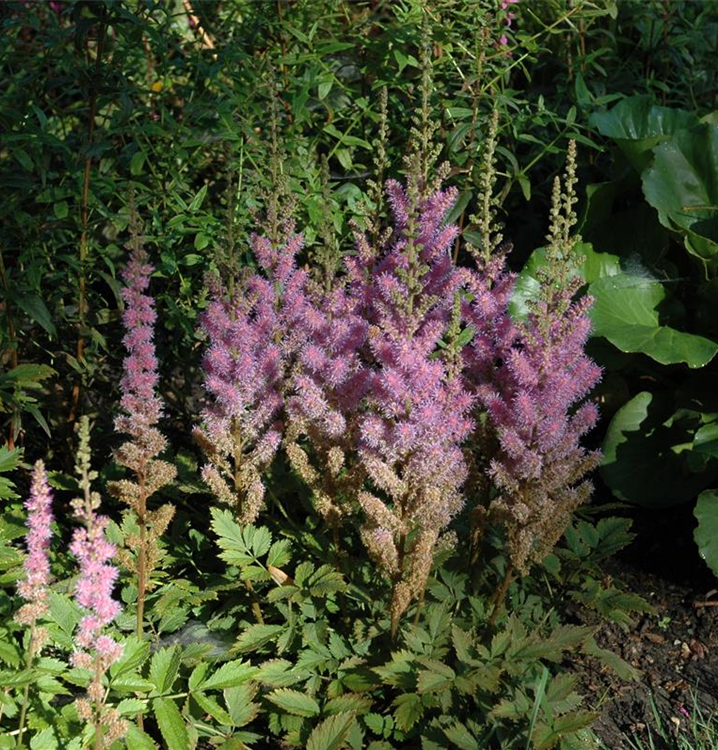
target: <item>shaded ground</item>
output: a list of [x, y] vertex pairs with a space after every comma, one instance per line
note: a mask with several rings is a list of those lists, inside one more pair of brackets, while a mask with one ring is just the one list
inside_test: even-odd
[[612, 650], [641, 672], [640, 681], [624, 683], [591, 658], [577, 667], [582, 671], [581, 689], [601, 716], [595, 727], [596, 732], [611, 750], [622, 750], [627, 747], [625, 735], [645, 735], [648, 727], [655, 729], [654, 705], [661, 714], [663, 726], [673, 733], [688, 730], [691, 724], [690, 716], [698, 705], [705, 718], [718, 710], [718, 582], [699, 557], [692, 539], [692, 531], [695, 524], [690, 505], [659, 513], [635, 512], [634, 530], [640, 534], [632, 546], [606, 566], [606, 573], [624, 588], [643, 597], [655, 608], [655, 613], [636, 617], [636, 627], [628, 632], [616, 625], [602, 624], [596, 635], [597, 645]]

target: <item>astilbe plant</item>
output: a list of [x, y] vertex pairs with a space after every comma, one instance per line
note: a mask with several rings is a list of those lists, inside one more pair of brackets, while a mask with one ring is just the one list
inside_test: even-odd
[[[43, 461], [39, 460], [34, 465], [29, 496], [25, 503], [28, 531], [26, 538], [27, 553], [23, 564], [24, 576], [17, 584], [17, 592], [26, 603], [21, 606], [14, 618], [16, 622], [29, 628], [29, 640], [26, 652], [26, 664], [28, 669], [40, 653], [48, 637], [47, 630], [38, 624], [38, 620], [47, 614], [50, 576], [50, 542], [52, 534], [52, 495]], [[22, 745], [30, 688], [29, 683], [25, 687], [19, 722], [18, 745]]]
[[[289, 418], [286, 443], [286, 451], [292, 466], [313, 492], [316, 509], [334, 530], [351, 509], [351, 501], [365, 478], [361, 463], [353, 459], [358, 436], [358, 416], [369, 382], [369, 373], [359, 354], [366, 343], [368, 324], [357, 308], [357, 302], [343, 283], [327, 292], [317, 289], [311, 302], [307, 302], [296, 324], [303, 333], [304, 340], [298, 352], [292, 383], [293, 392], [287, 403]], [[300, 442], [300, 437], [306, 437], [310, 447], [308, 451]]]
[[440, 177], [433, 185], [426, 183], [417, 154], [411, 159], [406, 189], [393, 180], [386, 186], [394, 217], [394, 238], [385, 255], [379, 258], [370, 276], [373, 321], [368, 334], [373, 373], [360, 426], [359, 452], [374, 491], [362, 491], [358, 498], [366, 519], [360, 533], [369, 553], [392, 580], [391, 631], [395, 636], [400, 618], [413, 599], [422, 596], [439, 537], [464, 504], [460, 490], [467, 473], [461, 447], [472, 427], [468, 414], [472, 401], [455, 369], [433, 355], [439, 342], [450, 326], [454, 299], [460, 280], [451, 262], [449, 251], [458, 229], [442, 223], [456, 197], [455, 189], [440, 190]]
[[211, 403], [202, 411], [203, 427], [195, 429], [195, 436], [209, 458], [202, 470], [202, 477], [219, 500], [235, 507], [239, 522], [250, 523], [255, 520], [263, 504], [265, 489], [262, 473], [274, 458], [284, 432], [284, 408], [290, 363], [301, 344], [301, 330], [295, 323], [306, 307], [305, 289], [307, 272], [297, 268], [296, 256], [303, 244], [302, 235], [295, 232], [288, 208], [280, 217], [274, 204], [269, 210], [267, 235], [252, 235], [252, 246], [256, 260], [264, 273], [254, 273], [242, 280], [235, 290], [225, 290], [218, 280], [210, 280], [211, 301], [201, 319], [201, 325], [209, 343], [203, 362], [206, 389]]
[[110, 483], [109, 490], [127, 504], [135, 516], [137, 531], [126, 536], [126, 546], [119, 555], [123, 566], [136, 575], [137, 589], [136, 631], [139, 636], [143, 631], [146, 594], [151, 587], [151, 576], [159, 557], [158, 540], [166, 530], [174, 514], [174, 507], [167, 503], [154, 510], [148, 508], [149, 498], [175, 478], [177, 469], [171, 464], [156, 457], [167, 448], [167, 440], [156, 426], [162, 414], [162, 403], [157, 394], [158, 368], [154, 342], [154, 325], [156, 318], [153, 298], [147, 293], [153, 268], [148, 261], [135, 210], [131, 205], [130, 258], [122, 274], [125, 285], [121, 292], [125, 305], [123, 321], [126, 332], [123, 341], [128, 353], [124, 361], [124, 373], [121, 381], [123, 414], [115, 420], [116, 429], [131, 436], [116, 452], [116, 462], [134, 472], [134, 480], [125, 479]]
[[97, 472], [91, 470], [90, 431], [88, 418], [84, 416], [80, 423], [76, 470], [83, 496], [72, 502], [75, 516], [84, 526], [75, 530], [70, 550], [78, 561], [80, 571], [74, 592], [75, 600], [84, 613], [75, 636], [75, 650], [71, 659], [74, 666], [90, 670], [91, 674], [86, 697], [76, 699], [77, 715], [94, 729], [94, 750], [102, 750], [109, 747], [126, 733], [127, 725], [115, 708], [106, 705], [106, 692], [103, 680], [109, 669], [122, 655], [122, 646], [103, 631], [105, 627], [115, 620], [121, 610], [119, 603], [112, 596], [113, 588], [118, 576], [118, 570], [111, 562], [117, 551], [115, 546], [107, 540], [105, 533], [110, 519], [97, 513], [101, 503], [100, 495], [92, 490], [91, 483], [97, 476]]
[[506, 527], [510, 562], [505, 580], [506, 586], [512, 567], [524, 573], [531, 562], [542, 560], [564, 532], [575, 508], [589, 497], [592, 485], [584, 476], [600, 461], [598, 452], [585, 450], [579, 440], [597, 421], [597, 408], [591, 401], [578, 405], [600, 378], [600, 369], [583, 351], [590, 331], [590, 297], [575, 298], [582, 281], [576, 272], [575, 239], [570, 233], [575, 221], [575, 144], [570, 145], [563, 191], [558, 177], [555, 182], [545, 266], [541, 273], [541, 295], [533, 303], [526, 319], [512, 323], [507, 314], [497, 316], [487, 345], [495, 366], [491, 377], [479, 382], [475, 391], [498, 438], [499, 448], [490, 464], [489, 473], [498, 492], [489, 505], [489, 516]]

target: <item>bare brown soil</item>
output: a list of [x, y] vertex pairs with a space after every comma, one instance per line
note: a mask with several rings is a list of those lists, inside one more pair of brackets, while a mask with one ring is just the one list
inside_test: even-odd
[[[575, 665], [581, 672], [581, 687], [591, 707], [602, 712], [594, 730], [611, 750], [627, 749], [626, 736], [646, 737], [648, 731], [653, 731], [654, 745], [658, 748], [667, 745], [656, 738], [654, 708], [659, 712], [663, 727], [671, 734], [690, 731], [692, 713], [698, 708], [705, 719], [718, 712], [718, 582], [699, 557], [692, 540], [693, 519], [690, 506], [657, 513], [636, 512], [635, 529], [640, 535], [629, 549], [606, 566], [606, 573], [626, 590], [638, 594], [652, 605], [656, 612], [635, 617], [635, 626], [627, 631], [616, 624], [601, 624], [596, 634], [597, 645], [611, 650], [641, 672], [639, 680], [624, 682], [593, 658]], [[580, 620], [592, 620], [588, 613], [576, 613]]]

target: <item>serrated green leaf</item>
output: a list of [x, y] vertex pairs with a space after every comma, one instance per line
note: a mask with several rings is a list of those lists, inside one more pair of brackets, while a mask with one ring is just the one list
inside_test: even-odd
[[424, 706], [420, 696], [414, 693], [400, 695], [396, 698], [393, 703], [396, 707], [393, 715], [397, 726], [403, 732], [409, 731], [424, 713]]
[[570, 734], [589, 727], [593, 724], [600, 714], [587, 711], [579, 711], [554, 718], [551, 725], [540, 723], [536, 725], [531, 737], [533, 746], [537, 750], [549, 750], [554, 747], [563, 735]]
[[320, 714], [320, 707], [316, 700], [309, 695], [287, 688], [281, 688], [275, 690], [267, 696], [269, 700], [283, 710], [289, 713], [297, 716], [310, 717]]
[[233, 726], [232, 719], [225, 709], [221, 707], [219, 703], [212, 697], [201, 692], [195, 692], [192, 696], [197, 703], [204, 711], [215, 719], [221, 724], [225, 726]]
[[153, 654], [150, 666], [149, 679], [154, 685], [157, 692], [163, 694], [170, 691], [177, 676], [181, 660], [181, 648], [177, 645], [163, 648]]
[[236, 660], [224, 664], [205, 680], [201, 686], [201, 690], [222, 689], [236, 687], [249, 680], [257, 674], [259, 670], [250, 664]]
[[268, 552], [266, 565], [281, 568], [289, 563], [291, 558], [290, 554], [291, 542], [287, 539], [281, 539], [272, 544]]
[[127, 747], [133, 750], [158, 750], [158, 746], [151, 737], [142, 730], [141, 730], [134, 724], [130, 724], [127, 731], [126, 740]]
[[272, 535], [266, 527], [255, 527], [251, 536], [251, 548], [255, 558], [260, 558], [270, 550]]
[[326, 719], [314, 728], [307, 741], [306, 750], [339, 750], [347, 746], [346, 740], [350, 729], [355, 720], [354, 714], [350, 713], [339, 713]]
[[459, 722], [457, 722], [450, 727], [444, 730], [444, 733], [447, 738], [455, 746], [461, 750], [481, 750], [478, 742], [465, 725]]
[[118, 677], [124, 674], [135, 670], [144, 664], [150, 653], [150, 645], [148, 641], [143, 641], [132, 635], [122, 642], [122, 655], [120, 659], [110, 667], [110, 673], [112, 677]]
[[58, 746], [58, 740], [53, 727], [48, 727], [35, 734], [30, 741], [30, 750], [57, 750]]
[[172, 699], [166, 698], [155, 698], [153, 701], [153, 709], [161, 735], [166, 744], [166, 750], [188, 750], [189, 746], [189, 737], [185, 722], [176, 704]]
[[19, 449], [10, 449], [6, 445], [0, 446], [0, 473], [7, 473], [16, 469], [17, 468], [22, 457], [22, 451]]
[[76, 604], [67, 596], [54, 592], [50, 592], [49, 599], [50, 617], [60, 628], [68, 636], [72, 635], [74, 629], [80, 620], [80, 611]]
[[200, 687], [204, 679], [209, 668], [209, 664], [207, 662], [203, 662], [194, 668], [188, 680], [188, 686], [190, 691], [194, 691]]
[[120, 715], [126, 715], [133, 716], [143, 712], [146, 706], [144, 701], [137, 698], [125, 698], [117, 704], [116, 709]]
[[542, 637], [537, 635], [525, 644], [521, 644], [518, 648], [512, 649], [511, 654], [513, 658], [525, 660], [544, 659], [551, 661], [560, 661], [565, 651], [572, 649], [586, 641], [593, 632], [593, 628], [581, 626], [562, 625], [553, 630], [548, 636]]
[[247, 627], [240, 635], [236, 642], [235, 648], [238, 652], [243, 653], [257, 650], [277, 637], [286, 627], [282, 625], [278, 625], [257, 623]]
[[382, 735], [384, 728], [384, 717], [377, 713], [369, 713], [364, 718], [367, 727], [375, 734]]
[[256, 676], [257, 681], [270, 687], [283, 687], [294, 684], [297, 680], [296, 674], [293, 670], [293, 665], [290, 661], [283, 659], [275, 659], [262, 663]]
[[456, 676], [455, 671], [446, 665], [441, 664], [441, 668], [435, 668], [429, 667], [429, 669], [420, 671], [417, 678], [417, 689], [418, 693], [437, 692], [450, 688]]
[[259, 704], [251, 702], [257, 693], [257, 683], [246, 683], [238, 687], [226, 689], [224, 692], [224, 697], [228, 712], [235, 726], [240, 727], [244, 726], [254, 720], [260, 709]]
[[129, 673], [112, 680], [112, 689], [118, 692], [149, 692], [155, 689], [154, 683], [136, 674]]
[[599, 647], [592, 636], [583, 648], [583, 652], [600, 660], [616, 673], [620, 679], [627, 681], [640, 679], [641, 672], [626, 661], [613, 651]]
[[370, 709], [373, 702], [371, 698], [354, 693], [343, 694], [328, 701], [324, 706], [323, 710], [325, 714], [330, 715], [343, 712], [353, 712], [358, 715], [367, 713]]

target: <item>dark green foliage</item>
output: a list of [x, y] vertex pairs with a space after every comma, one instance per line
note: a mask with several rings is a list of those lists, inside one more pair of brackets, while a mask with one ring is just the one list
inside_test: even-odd
[[[625, 519], [579, 517], [542, 565], [508, 587], [507, 608], [490, 626], [494, 593], [506, 570], [501, 529], [487, 528], [480, 569], [470, 566], [467, 548], [440, 554], [423, 602], [412, 606], [395, 642], [389, 638], [388, 587], [365, 558], [355, 529], [346, 527], [338, 544], [316, 518], [305, 490], [280, 458], [269, 470], [267, 510], [258, 525], [240, 528], [228, 510], [217, 510], [197, 473], [202, 456], [192, 440], [201, 395], [199, 315], [206, 305], [205, 273], [219, 271], [229, 282], [253, 266], [248, 237], [275, 192], [292, 195], [299, 227], [306, 227], [304, 264], [353, 251], [352, 226], [386, 210], [372, 184], [383, 86], [388, 90], [385, 176], [400, 176], [412, 112], [418, 106], [424, 21], [431, 31], [432, 110], [440, 146], [460, 196], [449, 217], [478, 245], [481, 229], [472, 223], [481, 184], [478, 153], [494, 109], [499, 111], [497, 207], [521, 271], [513, 311], [521, 317], [537, 293], [543, 241], [552, 177], [560, 170], [569, 138], [580, 146], [582, 278], [595, 299], [593, 353], [606, 370], [598, 395], [606, 414], [603, 480], [617, 498], [654, 507], [699, 497], [697, 546], [716, 571], [716, 355], [718, 348], [716, 193], [717, 23], [715, 2], [554, 0], [515, 3], [511, 28], [499, 2], [298, 0], [284, 1], [75, 0], [0, 3], [0, 290], [0, 415], [4, 445], [0, 451], [0, 750], [14, 747], [24, 691], [31, 696], [26, 741], [37, 750], [90, 746], [73, 702], [88, 686], [90, 674], [67, 663], [80, 613], [72, 600], [71, 561], [66, 549], [54, 549], [46, 652], [27, 666], [28, 635], [14, 622], [23, 535], [21, 456], [47, 458], [58, 497], [57, 529], [67, 533], [73, 425], [83, 413], [95, 416], [101, 484], [121, 478], [111, 461], [122, 358], [118, 269], [125, 263], [131, 200], [137, 206], [154, 266], [160, 380], [177, 479], [165, 492], [178, 509], [148, 586], [145, 641], [134, 637], [137, 587], [125, 572], [116, 591], [125, 609], [117, 624], [125, 652], [105, 679], [110, 701], [131, 724], [124, 745], [133, 749], [306, 747], [312, 750], [438, 748], [592, 748], [592, 719], [564, 663], [578, 653], [598, 658], [625, 680], [637, 677], [635, 669], [595, 643], [590, 629], [567, 624], [566, 601], [628, 628], [647, 605], [604, 578], [601, 564], [633, 539]], [[138, 530], [129, 516], [107, 532], [119, 547]], [[119, 507], [108, 500], [105, 513], [119, 519]]]

